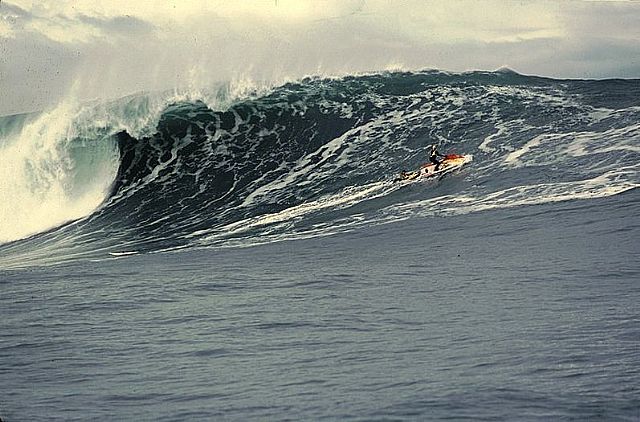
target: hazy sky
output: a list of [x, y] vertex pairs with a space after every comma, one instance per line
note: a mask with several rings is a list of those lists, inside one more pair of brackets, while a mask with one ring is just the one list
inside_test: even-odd
[[338, 75], [351, 72], [393, 69], [494, 70], [505, 65], [522, 73], [572, 78], [640, 77], [640, 2], [568, 0], [547, 1], [469, 0], [418, 1], [366, 0], [305, 1], [301, 0], [229, 1], [193, 0], [39, 0], [0, 0], [0, 115], [42, 108], [70, 95], [81, 99], [115, 97], [145, 90], [196, 87], [224, 80], [258, 80], [279, 81], [311, 74]]

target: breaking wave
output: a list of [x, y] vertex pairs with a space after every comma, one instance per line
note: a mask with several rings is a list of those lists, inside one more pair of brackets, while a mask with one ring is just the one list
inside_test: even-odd
[[[383, 73], [330, 79], [310, 78], [266, 90], [234, 91], [227, 85], [200, 96], [140, 95], [100, 104], [63, 104], [46, 114], [0, 117], [1, 194], [0, 227], [0, 263], [4, 266], [56, 263], [79, 258], [99, 258], [194, 247], [235, 246], [336, 233], [364, 226], [424, 216], [468, 213], [509, 207], [610, 196], [638, 187], [638, 159], [640, 152], [640, 80], [577, 81], [545, 79], [505, 71], [456, 74], [427, 71], [407, 73]], [[426, 158], [426, 146], [437, 142], [441, 151], [474, 155], [474, 161], [441, 180], [399, 184], [392, 181], [401, 170], [417, 168]]]

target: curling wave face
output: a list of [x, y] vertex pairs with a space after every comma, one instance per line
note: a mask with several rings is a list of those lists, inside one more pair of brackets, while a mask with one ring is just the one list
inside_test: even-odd
[[[34, 119], [21, 121], [19, 130], [10, 131], [4, 138], [0, 148], [2, 163], [0, 167], [0, 190], [2, 194], [2, 204], [0, 208], [0, 242], [6, 242], [26, 237], [87, 215], [99, 206], [108, 194], [118, 168], [119, 158], [118, 150], [113, 142], [106, 142], [94, 133], [89, 138], [81, 136], [73, 125], [77, 118], [77, 111], [66, 103], [52, 111], [41, 115]], [[17, 116], [3, 119], [6, 127], [21, 119]]]
[[[331, 79], [308, 79], [278, 87], [265, 94], [228, 102], [178, 101], [160, 108], [134, 97], [101, 109], [104, 119], [97, 121], [75, 114], [41, 116], [34, 126], [24, 125], [13, 138], [5, 134], [1, 154], [20, 164], [9, 171], [21, 174], [19, 183], [11, 184], [3, 173], [3, 195], [20, 210], [11, 220], [1, 220], [4, 236], [0, 241], [14, 240], [5, 227], [19, 227], [24, 235], [52, 228], [68, 220], [81, 219], [18, 242], [0, 245], [0, 262], [11, 264], [58, 262], [71, 259], [204, 246], [248, 245], [277, 240], [335, 233], [357, 227], [428, 215], [484, 211], [498, 208], [612, 195], [637, 187], [640, 137], [640, 81], [562, 81], [518, 75], [510, 72], [453, 74], [433, 71], [413, 73], [386, 73]], [[402, 169], [414, 169], [426, 160], [426, 145], [440, 143], [440, 151], [473, 154], [474, 160], [460, 172], [441, 181], [401, 187], [391, 181]], [[45, 208], [55, 208], [48, 202], [62, 198], [64, 214], [48, 220], [37, 213], [23, 216], [39, 200]], [[29, 221], [46, 221], [44, 225], [29, 226]], [[13, 212], [4, 204], [3, 216]]]

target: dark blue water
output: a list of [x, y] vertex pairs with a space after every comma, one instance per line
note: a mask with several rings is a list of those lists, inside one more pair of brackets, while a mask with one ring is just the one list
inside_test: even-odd
[[297, 420], [312, 419], [391, 420], [460, 419], [489, 420], [637, 420], [640, 416], [640, 291], [639, 234], [640, 197], [637, 190], [611, 198], [450, 217], [418, 219], [333, 236], [246, 248], [137, 256], [126, 259], [2, 273], [2, 369], [0, 389], [3, 420], [86, 420], [90, 419], [165, 420]]
[[[639, 81], [557, 81], [502, 72], [458, 75], [426, 72], [307, 80], [213, 107], [200, 102], [168, 104], [153, 122], [148, 99], [132, 98], [100, 109], [58, 110], [42, 116], [4, 117], [0, 154], [14, 177], [2, 179], [0, 266], [0, 416], [3, 421], [79, 420], [640, 420], [640, 202], [638, 169], [640, 149]], [[424, 162], [426, 145], [438, 142], [442, 151], [474, 155], [473, 161], [440, 180], [393, 183], [396, 173]]]

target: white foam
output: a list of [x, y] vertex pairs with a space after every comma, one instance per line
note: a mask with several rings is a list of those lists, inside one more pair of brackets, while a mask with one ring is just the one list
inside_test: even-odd
[[135, 255], [139, 253], [138, 251], [123, 251], [121, 252], [109, 252], [109, 255], [116, 257], [120, 257], [127, 256]]
[[[516, 128], [522, 129], [528, 127], [525, 123], [523, 119], [518, 119], [510, 121], [503, 123], [495, 123], [498, 131], [484, 138], [483, 142], [478, 146], [478, 149], [486, 153], [490, 153], [495, 152], [498, 148], [490, 145], [497, 141], [501, 139], [505, 139]], [[502, 149], [506, 149], [503, 146]]]
[[[20, 133], [5, 142], [0, 150], [0, 223], [0, 243], [20, 239], [87, 215], [100, 205], [105, 198], [114, 179], [118, 168], [118, 153], [114, 144], [104, 143], [90, 146], [89, 155], [83, 154], [82, 147], [71, 142], [77, 134], [74, 122], [78, 114], [78, 108], [70, 103], [63, 103], [26, 125]], [[91, 169], [81, 168], [78, 160], [91, 160]], [[77, 154], [84, 155], [78, 159]]]
[[193, 233], [188, 237], [199, 237], [208, 232], [213, 233], [205, 238], [200, 242], [209, 243], [220, 238], [234, 237], [257, 228], [264, 227], [280, 223], [290, 224], [300, 218], [319, 211], [329, 209], [334, 210], [346, 208], [364, 200], [368, 200], [383, 196], [400, 187], [388, 182], [375, 182], [361, 187], [349, 187], [334, 195], [324, 197], [317, 200], [307, 202], [281, 211], [239, 221], [214, 230], [202, 230]]
[[543, 136], [537, 136], [528, 142], [521, 148], [508, 154], [504, 159], [505, 163], [515, 166], [522, 165], [522, 164], [518, 159], [525, 154], [529, 153], [533, 148], [540, 146]]
[[392, 206], [382, 211], [386, 219], [403, 219], [406, 214], [428, 216], [443, 214], [448, 215], [458, 215], [490, 210], [501, 209], [529, 205], [538, 205], [548, 203], [609, 197], [640, 187], [640, 183], [625, 179], [623, 176], [632, 176], [637, 174], [637, 166], [631, 166], [613, 171], [587, 179], [572, 182], [552, 183], [544, 183], [528, 185], [519, 185], [488, 193], [476, 192], [472, 190], [458, 194], [433, 198], [427, 200]]

